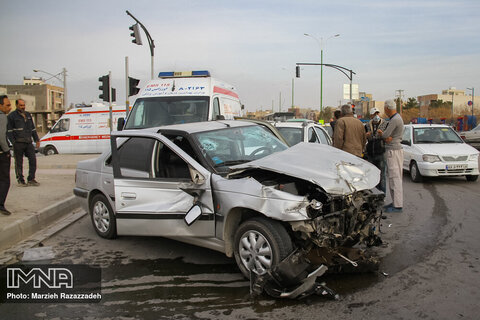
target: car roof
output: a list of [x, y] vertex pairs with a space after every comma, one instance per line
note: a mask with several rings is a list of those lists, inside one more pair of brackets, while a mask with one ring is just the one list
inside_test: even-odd
[[307, 121], [294, 121], [280, 122], [276, 122], [275, 121], [274, 126], [279, 127], [288, 127], [299, 128], [306, 127], [309, 125], [313, 125], [317, 124], [312, 121], [305, 120]]
[[409, 126], [415, 128], [422, 128], [435, 127], [448, 128], [452, 128], [448, 125], [444, 124], [408, 124], [404, 126]]
[[215, 130], [231, 127], [257, 126], [257, 124], [250, 122], [238, 120], [218, 120], [214, 121], [194, 122], [191, 123], [175, 124], [166, 126], [162, 126], [142, 129], [133, 129], [123, 130], [126, 132], [138, 133], [139, 132], [148, 132], [171, 131], [181, 131], [190, 134]]

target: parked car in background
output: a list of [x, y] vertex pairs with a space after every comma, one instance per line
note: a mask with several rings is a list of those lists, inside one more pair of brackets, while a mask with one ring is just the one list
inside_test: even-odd
[[478, 149], [480, 149], [480, 125], [476, 126], [476, 127], [469, 131], [463, 131], [459, 133], [459, 134], [464, 141], [474, 147]]
[[308, 142], [332, 145], [332, 140], [330, 136], [326, 130], [320, 125], [316, 123], [311, 120], [299, 119], [293, 119], [283, 122], [274, 122], [273, 124], [287, 141], [291, 147], [292, 146], [300, 142]]
[[240, 270], [246, 277], [255, 276], [274, 277], [274, 285], [285, 285], [281, 290], [272, 290], [282, 296], [294, 296], [308, 288], [290, 291], [313, 274], [319, 275], [331, 266], [347, 267], [363, 260], [358, 246], [380, 244], [377, 227], [385, 194], [375, 189], [381, 174], [375, 166], [355, 156], [324, 144], [301, 143], [289, 148], [264, 126], [240, 120], [223, 120], [175, 125], [139, 130], [127, 130], [112, 133], [112, 153], [107, 152], [97, 159], [78, 162], [74, 193], [89, 212], [95, 231], [103, 238], [113, 238], [119, 235], [162, 236], [223, 252], [230, 257], [234, 257]]
[[417, 182], [421, 181], [423, 177], [432, 176], [465, 176], [468, 181], [477, 181], [479, 173], [478, 162], [479, 151], [464, 142], [456, 132], [450, 127], [446, 125], [424, 124], [411, 124], [405, 126], [402, 142], [402, 146], [404, 151], [404, 161], [403, 166], [405, 170], [409, 171], [412, 181]]

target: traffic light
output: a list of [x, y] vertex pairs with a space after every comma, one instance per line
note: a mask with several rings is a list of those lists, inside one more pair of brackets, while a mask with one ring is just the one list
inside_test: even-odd
[[109, 93], [110, 83], [109, 75], [104, 75], [106, 76], [103, 76], [98, 79], [101, 83], [101, 84], [99, 87], [102, 93], [98, 97], [104, 101], [110, 101]]
[[132, 43], [134, 43], [138, 45], [142, 45], [142, 41], [140, 36], [139, 27], [138, 23], [137, 23], [133, 25], [128, 28], [133, 32], [130, 34], [133, 38]]
[[129, 83], [129, 96], [137, 95], [140, 90], [138, 87], [137, 87], [140, 81], [139, 79], [131, 78], [133, 77], [128, 77]]
[[300, 66], [296, 66], [296, 77], [299, 78], [300, 78]]

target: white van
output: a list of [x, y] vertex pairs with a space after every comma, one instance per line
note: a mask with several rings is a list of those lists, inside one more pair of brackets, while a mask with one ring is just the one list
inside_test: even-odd
[[[90, 107], [74, 108], [67, 111], [56, 123], [45, 136], [40, 139], [40, 145], [39, 152], [49, 155], [60, 153], [101, 153], [110, 147], [110, 131], [109, 122], [110, 116], [109, 107], [99, 104]], [[112, 128], [116, 129], [117, 123], [119, 118], [124, 117], [126, 113], [125, 106], [114, 106], [112, 109]]]
[[149, 82], [139, 93], [132, 109], [122, 128], [123, 122], [117, 129], [138, 129], [175, 124], [224, 119], [231, 119], [242, 116], [242, 106], [236, 88], [224, 82], [211, 77], [209, 71], [189, 71], [187, 72], [160, 72], [158, 78]]

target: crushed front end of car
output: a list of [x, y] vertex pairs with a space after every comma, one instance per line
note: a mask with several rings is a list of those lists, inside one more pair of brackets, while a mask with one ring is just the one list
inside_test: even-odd
[[314, 144], [301, 143], [289, 149], [255, 161], [233, 167], [228, 179], [248, 181], [248, 190], [243, 190], [236, 200], [229, 200], [233, 206], [239, 201], [255, 203], [255, 209], [269, 218], [281, 221], [286, 227], [293, 243], [293, 252], [265, 274], [251, 277], [253, 294], [261, 289], [276, 297], [300, 298], [313, 293], [332, 293], [315, 279], [328, 270], [332, 272], [356, 272], [369, 271], [378, 267], [379, 260], [368, 252], [368, 247], [379, 245], [382, 241], [379, 236], [379, 228], [385, 194], [375, 188], [380, 178], [380, 171], [373, 165], [359, 158], [329, 146]]

